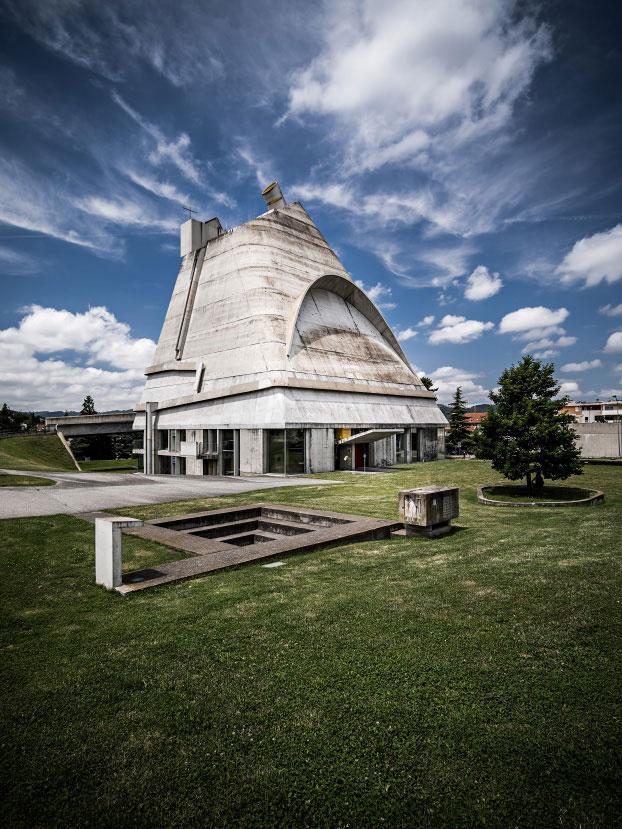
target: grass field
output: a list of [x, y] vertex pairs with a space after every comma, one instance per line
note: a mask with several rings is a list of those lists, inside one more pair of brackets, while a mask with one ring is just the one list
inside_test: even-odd
[[55, 485], [55, 481], [51, 479], [36, 476], [24, 475], [13, 475], [15, 474], [6, 475], [2, 474], [0, 477], [0, 487], [31, 486], [44, 486]]
[[136, 472], [137, 466], [135, 457], [128, 459], [95, 460], [87, 461], [79, 461], [82, 472], [112, 472], [129, 473]]
[[[93, 526], [67, 516], [2, 521], [3, 693], [2, 719], [3, 825], [12, 826], [399, 826], [608, 827], [620, 823], [620, 675], [620, 529], [622, 469], [594, 466], [569, 484], [605, 490], [605, 504], [578, 510], [492, 508], [477, 504], [477, 486], [501, 482], [484, 461], [431, 463], [383, 475], [334, 475], [348, 485], [281, 489], [206, 501], [116, 510], [145, 517], [266, 500], [390, 518], [397, 514], [397, 489], [432, 483], [461, 486], [460, 515], [450, 536], [433, 540], [405, 539], [351, 545], [287, 558], [285, 566], [273, 569], [249, 565], [124, 598], [94, 586]], [[129, 569], [178, 556], [136, 537], [124, 539], [124, 560]]]
[[0, 440], [0, 468], [15, 470], [40, 471], [76, 471], [74, 463], [58, 437], [54, 435], [35, 435], [24, 437], [7, 438]]

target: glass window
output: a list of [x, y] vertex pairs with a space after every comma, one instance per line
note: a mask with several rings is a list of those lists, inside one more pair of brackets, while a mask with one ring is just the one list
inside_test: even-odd
[[277, 474], [302, 474], [305, 470], [305, 435], [303, 429], [289, 429], [285, 430], [268, 430], [268, 471]]
[[396, 435], [396, 463], [400, 464], [405, 463], [405, 441], [406, 437], [404, 433]]
[[305, 470], [304, 443], [304, 429], [286, 429], [286, 468], [287, 474], [303, 474]]
[[222, 430], [222, 469], [223, 475], [230, 476], [235, 476], [235, 459], [234, 455], [235, 445], [235, 439], [234, 430]]
[[269, 430], [268, 437], [268, 470], [270, 473], [285, 474], [285, 430]]

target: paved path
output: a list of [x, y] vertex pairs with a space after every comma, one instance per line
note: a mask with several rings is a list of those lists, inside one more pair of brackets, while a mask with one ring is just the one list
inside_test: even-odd
[[146, 476], [140, 473], [131, 474], [111, 473], [59, 473], [0, 470], [8, 474], [31, 475], [57, 480], [56, 486], [32, 487], [0, 487], [0, 519], [55, 514], [77, 514], [105, 509], [234, 494], [254, 490], [288, 486], [331, 484], [339, 482], [317, 479], [264, 476], [260, 477], [172, 476], [168, 475]]

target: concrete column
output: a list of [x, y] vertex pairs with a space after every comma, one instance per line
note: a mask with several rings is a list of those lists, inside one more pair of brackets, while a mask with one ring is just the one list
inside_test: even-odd
[[411, 435], [411, 428], [406, 428], [404, 432], [404, 461], [407, 465], [412, 463]]
[[153, 458], [154, 454], [153, 437], [153, 413], [157, 408], [157, 403], [153, 402], [146, 402], [145, 419], [144, 461], [145, 474], [150, 475], [154, 475], [154, 467]]
[[240, 430], [234, 430], [233, 434], [234, 436], [234, 455], [233, 472], [234, 476], [240, 476]]
[[95, 525], [96, 582], [110, 589], [120, 586], [122, 582], [122, 529], [128, 527], [138, 527], [143, 525], [142, 521], [136, 519], [117, 516], [112, 516], [108, 518], [97, 518]]

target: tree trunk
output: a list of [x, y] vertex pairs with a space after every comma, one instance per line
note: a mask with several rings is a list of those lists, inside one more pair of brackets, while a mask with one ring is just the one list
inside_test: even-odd
[[541, 490], [544, 486], [544, 480], [539, 470], [536, 474], [535, 483], [535, 488]]
[[530, 472], [526, 472], [526, 483], [527, 491], [530, 492], [532, 491], [532, 487], [531, 476]]

